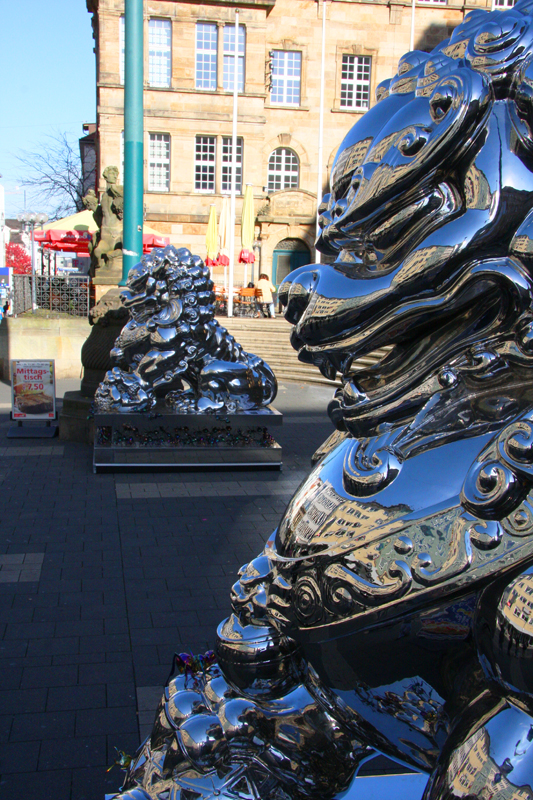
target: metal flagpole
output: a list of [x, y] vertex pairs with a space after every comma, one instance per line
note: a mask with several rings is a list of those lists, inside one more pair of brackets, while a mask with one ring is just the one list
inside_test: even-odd
[[411, 23], [410, 40], [410, 44], [409, 48], [411, 52], [414, 48], [414, 44], [415, 24], [415, 6], [416, 0], [412, 0], [411, 13]]
[[123, 261], [121, 285], [125, 285], [129, 271], [140, 259], [142, 255], [143, 217], [143, 63], [144, 56], [143, 37], [143, 0], [125, 0], [125, 61], [124, 116], [124, 207], [123, 230]]
[[234, 60], [233, 104], [232, 150], [230, 173], [231, 177], [230, 223], [229, 283], [228, 292], [227, 314], [229, 318], [233, 316], [233, 294], [234, 272], [235, 248], [235, 210], [236, 188], [236, 160], [237, 138], [237, 118], [238, 96], [238, 45], [239, 23], [239, 10], [235, 11]]
[[[323, 0], [322, 11], [322, 39], [320, 97], [319, 128], [318, 159], [317, 193], [316, 230], [316, 235], [318, 238], [319, 230], [318, 220], [319, 218], [319, 209], [322, 199], [322, 188], [323, 138], [324, 112], [325, 65], [325, 44], [326, 22], [326, 0]], [[315, 263], [320, 263], [321, 256], [320, 251], [315, 248]]]

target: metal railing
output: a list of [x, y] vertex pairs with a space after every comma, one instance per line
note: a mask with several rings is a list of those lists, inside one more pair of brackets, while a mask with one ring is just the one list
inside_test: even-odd
[[32, 296], [31, 275], [13, 275], [11, 313], [16, 316], [32, 309]]
[[[87, 317], [90, 309], [90, 297], [89, 276], [67, 275], [57, 276], [35, 276], [35, 291], [37, 307], [55, 313], [59, 312], [74, 316]], [[17, 315], [32, 309], [32, 275], [13, 275], [13, 291], [12, 314]]]

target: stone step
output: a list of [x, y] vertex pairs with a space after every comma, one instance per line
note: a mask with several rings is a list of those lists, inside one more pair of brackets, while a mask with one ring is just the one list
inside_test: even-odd
[[[267, 360], [279, 361], [289, 364], [295, 364], [303, 367], [312, 365], [306, 365], [299, 361], [297, 353], [294, 350], [281, 347], [274, 343], [273, 344], [262, 341], [258, 341], [250, 340], [243, 336], [238, 339], [244, 350], [255, 354]], [[366, 356], [363, 356], [354, 363], [361, 367], [365, 366], [368, 367], [376, 363], [384, 354], [384, 352], [377, 351]]]
[[311, 367], [307, 370], [298, 371], [292, 368], [284, 368], [280, 366], [274, 366], [272, 369], [278, 381], [287, 380], [305, 383], [314, 383], [331, 386], [333, 390], [343, 384], [339, 378], [334, 381], [329, 380], [322, 375], [318, 369]]
[[[290, 362], [298, 360], [298, 354], [293, 350], [280, 347], [275, 344], [255, 340], [250, 340], [243, 336], [237, 339], [245, 351], [255, 353], [263, 357], [265, 354], [282, 359], [286, 359]], [[361, 357], [357, 360], [357, 364], [369, 366], [374, 364], [384, 355], [376, 352]]]
[[[229, 331], [247, 352], [253, 353], [264, 359], [270, 366], [278, 379], [291, 379], [307, 383], [318, 383], [335, 387], [341, 385], [340, 380], [331, 381], [324, 377], [315, 366], [304, 364], [298, 360], [297, 354], [290, 344], [290, 334], [292, 327], [282, 316], [272, 319], [267, 318], [223, 317], [218, 318], [219, 323]], [[388, 348], [383, 348], [361, 358], [356, 363], [362, 366], [371, 366], [385, 354]]]

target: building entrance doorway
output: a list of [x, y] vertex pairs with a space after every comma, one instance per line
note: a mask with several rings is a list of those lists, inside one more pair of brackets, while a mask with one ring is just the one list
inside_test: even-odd
[[288, 274], [297, 268], [311, 262], [311, 257], [310, 250], [302, 239], [292, 238], [287, 238], [278, 243], [273, 253], [272, 270], [272, 282], [278, 287]]

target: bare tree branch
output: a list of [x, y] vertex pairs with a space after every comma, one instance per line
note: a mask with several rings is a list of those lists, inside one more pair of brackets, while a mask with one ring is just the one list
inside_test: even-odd
[[81, 159], [77, 150], [73, 148], [65, 133], [57, 133], [46, 138], [36, 151], [23, 151], [17, 158], [25, 173], [20, 180], [20, 185], [31, 188], [31, 202], [41, 207], [45, 206], [50, 219], [59, 219], [83, 209], [83, 192]]

